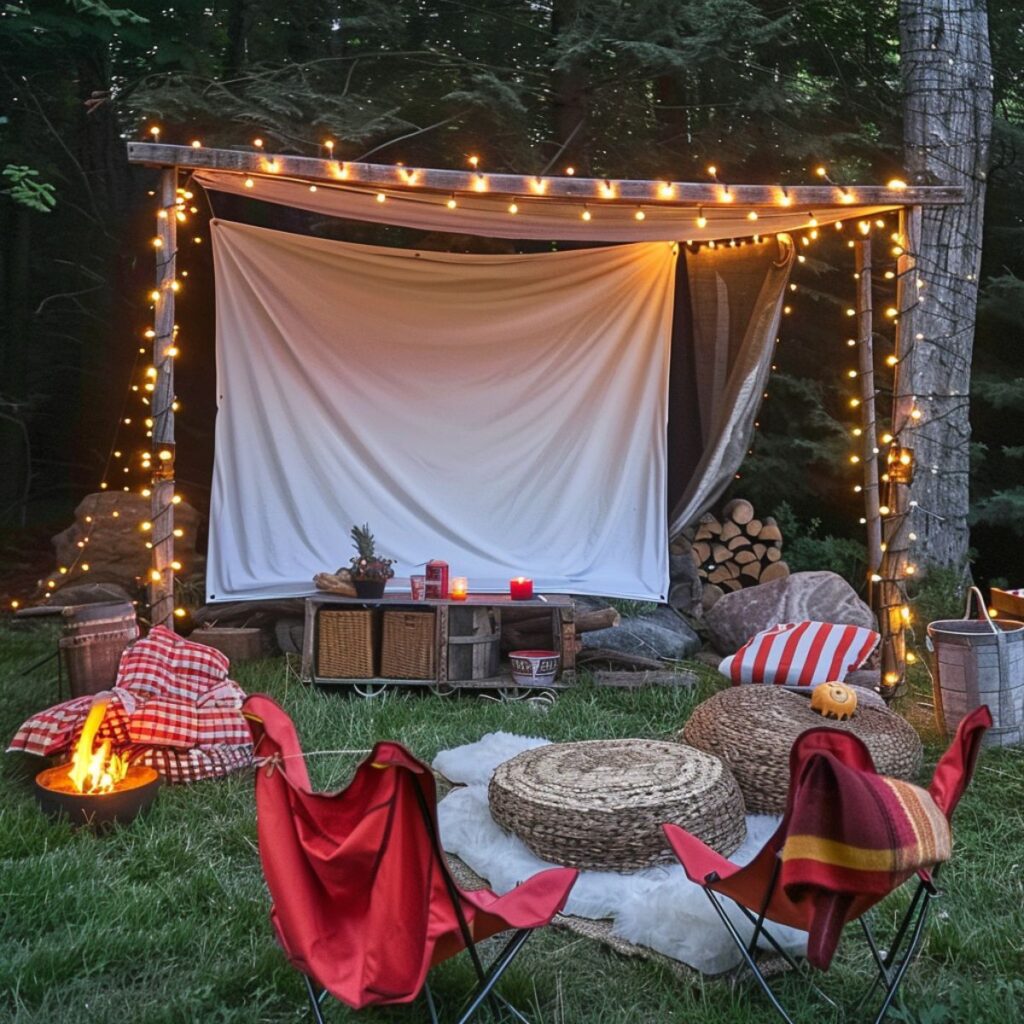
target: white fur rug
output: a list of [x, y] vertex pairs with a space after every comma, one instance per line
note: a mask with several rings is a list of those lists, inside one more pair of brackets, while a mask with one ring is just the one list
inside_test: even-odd
[[[741, 957], [702, 890], [688, 880], [678, 863], [628, 873], [582, 871], [571, 893], [564, 913], [589, 919], [613, 919], [613, 934], [635, 944], [644, 945], [707, 974], [718, 974], [739, 964]], [[435, 770], [454, 783], [463, 784], [444, 797], [438, 807], [441, 836], [445, 850], [459, 858], [501, 895], [528, 877], [553, 865], [538, 858], [517, 837], [503, 832], [490, 816], [487, 794], [488, 782], [496, 766], [524, 750], [547, 744], [547, 740], [500, 732], [487, 734], [479, 742], [440, 752], [432, 763]], [[747, 815], [748, 838], [730, 857], [736, 863], [747, 863], [775, 830], [780, 819], [773, 816]], [[773, 934], [792, 954], [803, 955], [806, 943], [805, 932], [774, 926]], [[741, 934], [750, 936], [752, 928], [736, 909], [728, 912]]]

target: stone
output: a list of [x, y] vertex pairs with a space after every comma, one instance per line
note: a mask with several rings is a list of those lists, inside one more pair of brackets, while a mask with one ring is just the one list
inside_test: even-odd
[[876, 618], [866, 603], [861, 600], [846, 580], [830, 571], [796, 573], [777, 580], [725, 594], [703, 616], [713, 647], [724, 655], [733, 653], [755, 634], [780, 623], [808, 620], [860, 626], [877, 630]]
[[700, 638], [673, 609], [667, 606], [659, 606], [655, 611], [644, 615], [626, 618], [617, 626], [580, 634], [583, 648], [600, 648], [620, 652], [624, 654], [659, 660], [682, 660], [696, 653], [702, 646]]
[[[103, 491], [86, 496], [76, 509], [74, 523], [52, 539], [58, 568], [50, 577], [58, 591], [86, 580], [91, 583], [115, 583], [133, 594], [145, 581], [151, 563], [151, 551], [145, 546], [150, 534], [141, 529], [141, 524], [150, 519], [150, 500], [139, 494], [116, 491]], [[174, 506], [174, 527], [182, 529], [183, 535], [174, 541], [175, 557], [182, 562], [186, 573], [193, 572], [197, 567], [195, 563], [196, 537], [201, 515], [184, 501]]]
[[671, 553], [669, 557], [670, 579], [669, 605], [685, 614], [699, 616], [702, 612], [703, 584], [698, 573], [698, 569], [687, 546], [687, 551], [678, 553]]

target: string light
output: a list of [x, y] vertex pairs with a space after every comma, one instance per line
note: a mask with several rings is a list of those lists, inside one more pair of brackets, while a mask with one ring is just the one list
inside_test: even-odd
[[645, 219], [646, 215], [642, 208], [638, 207], [634, 214], [634, 219], [638, 221], [642, 221]]

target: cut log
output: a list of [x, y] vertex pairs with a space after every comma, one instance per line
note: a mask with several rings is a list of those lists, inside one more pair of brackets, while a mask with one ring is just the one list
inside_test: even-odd
[[745, 549], [737, 551], [733, 554], [733, 559], [738, 565], [745, 566], [756, 561], [759, 565], [759, 556], [755, 550]]
[[[611, 606], [606, 607], [592, 610], [577, 611], [575, 618], [575, 630], [577, 634], [620, 625], [621, 614]], [[512, 624], [513, 630], [526, 634], [549, 631], [552, 627], [552, 612], [537, 614], [535, 609], [530, 609], [533, 614]], [[503, 621], [506, 616], [503, 611]]]
[[761, 520], [755, 518], [751, 520], [745, 525], [744, 530], [749, 537], [759, 538], [763, 525]]
[[768, 582], [775, 579], [783, 578], [789, 575], [789, 569], [787, 564], [783, 561], [776, 561], [767, 566], [761, 574], [761, 582]]
[[723, 510], [723, 519], [730, 519], [741, 525], [749, 523], [754, 517], [754, 509], [751, 503], [743, 499], [734, 499], [727, 504]]
[[780, 543], [782, 542], [782, 534], [775, 520], [771, 516], [764, 519], [759, 538], [764, 541], [774, 541]]
[[750, 538], [743, 535], [739, 535], [730, 540], [727, 546], [729, 550], [734, 552], [746, 548], [750, 548], [752, 543]]
[[768, 562], [778, 562], [781, 558], [781, 548], [777, 547], [769, 547], [764, 556]]
[[759, 560], [764, 559], [767, 552], [767, 545], [759, 542], [754, 544], [752, 551], [754, 556]]
[[730, 540], [741, 533], [741, 529], [739, 525], [732, 521], [727, 521], [722, 526], [720, 538], [723, 542]]
[[724, 545], [720, 544], [713, 544], [711, 550], [711, 557], [716, 564], [720, 564], [730, 559], [730, 549]]
[[692, 550], [692, 554], [695, 562], [699, 567], [705, 565], [711, 557], [711, 545], [709, 541], [695, 541]]

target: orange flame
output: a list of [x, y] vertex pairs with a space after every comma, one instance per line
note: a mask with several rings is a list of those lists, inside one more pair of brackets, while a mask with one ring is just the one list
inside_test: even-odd
[[104, 695], [96, 698], [90, 708], [80, 737], [73, 753], [68, 776], [77, 792], [90, 794], [110, 792], [127, 774], [128, 760], [116, 754], [111, 754], [110, 740], [103, 740], [97, 750], [93, 751], [93, 744], [109, 702], [109, 696]]

